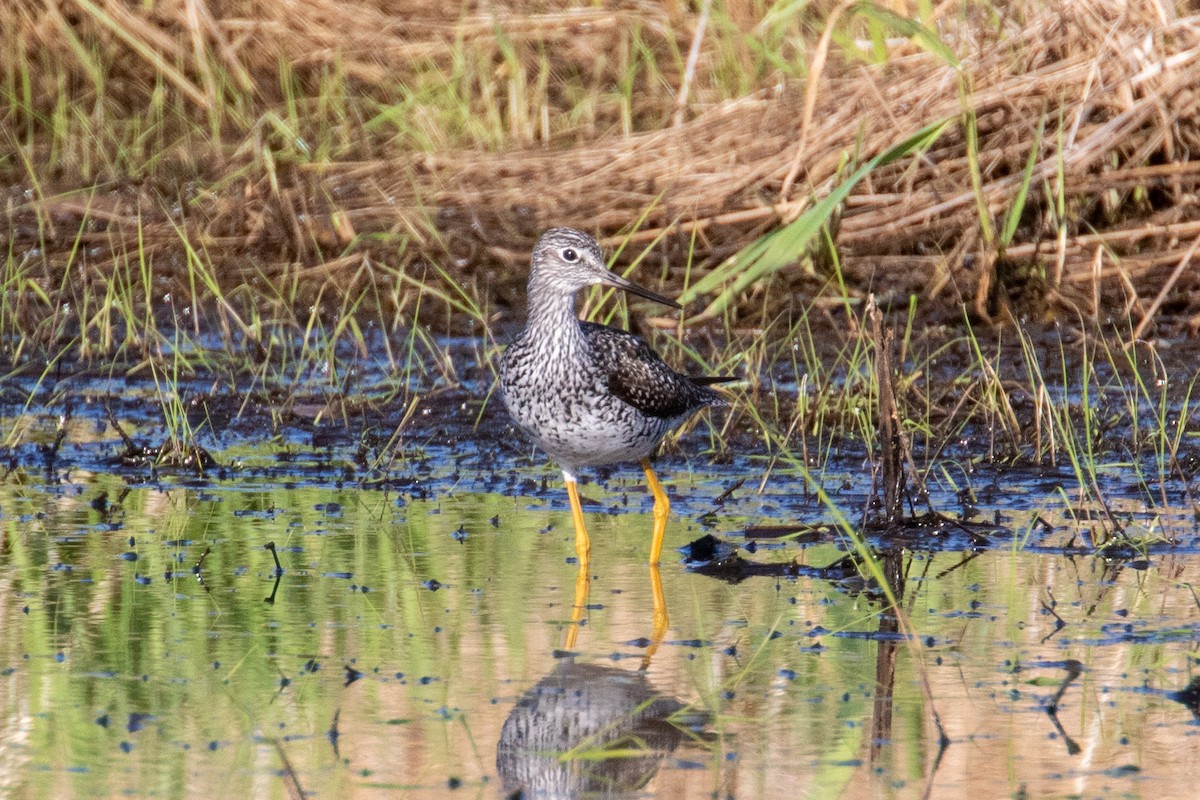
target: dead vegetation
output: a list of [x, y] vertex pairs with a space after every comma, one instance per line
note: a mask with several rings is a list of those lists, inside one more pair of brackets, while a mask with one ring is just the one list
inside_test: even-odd
[[[1200, 326], [1200, 272], [1190, 266], [1199, 241], [1200, 21], [1182, 1], [941, 3], [917, 25], [851, 4], [804, 9], [783, 20], [768, 3], [609, 3], [602, 7], [517, 3], [459, 13], [435, 4], [331, 0], [300, 3], [176, 0], [146, 5], [109, 0], [22, 0], [2, 12], [0, 168], [7, 177], [4, 333], [15, 318], [56, 320], [20, 331], [50, 341], [70, 331], [61, 307], [81, 307], [80, 292], [112, 293], [116, 274], [149, 306], [217, 300], [240, 320], [246, 308], [317, 304], [365, 290], [389, 314], [400, 316], [470, 298], [481, 324], [491, 303], [519, 304], [527, 251], [542, 228], [567, 223], [598, 233], [630, 259], [651, 245], [664, 285], [674, 289], [798, 216], [864, 161], [933, 121], [954, 121], [928, 151], [875, 170], [851, 192], [821, 245], [742, 293], [729, 321], [775, 319], [827, 292], [920, 299], [924, 307], [989, 320], [1062, 317], [1114, 321], [1128, 331], [1164, 319]], [[916, 14], [916, 4], [892, 3], [900, 15]], [[86, 338], [91, 320], [80, 316], [75, 333]]]

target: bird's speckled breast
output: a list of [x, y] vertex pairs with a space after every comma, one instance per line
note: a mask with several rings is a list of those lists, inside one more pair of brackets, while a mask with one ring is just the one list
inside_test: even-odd
[[597, 365], [587, 341], [580, 335], [547, 339], [528, 330], [507, 349], [501, 365], [501, 391], [511, 416], [535, 443], [562, 466], [569, 469], [640, 459], [649, 455], [659, 440], [681, 420], [647, 417], [609, 392], [607, 373]]

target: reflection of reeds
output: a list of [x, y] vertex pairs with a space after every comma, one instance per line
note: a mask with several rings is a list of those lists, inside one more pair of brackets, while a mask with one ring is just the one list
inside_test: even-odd
[[[413, 797], [444, 797], [448, 777], [492, 776], [494, 748], [506, 716], [523, 691], [555, 668], [548, 653], [561, 639], [575, 568], [560, 557], [570, 545], [569, 512], [537, 501], [465, 490], [469, 484], [444, 479], [433, 500], [396, 505], [391, 493], [265, 482], [201, 487], [128, 486], [120, 477], [71, 474], [81, 494], [13, 476], [1, 486], [0, 667], [11, 690], [0, 696], [0, 740], [25, 794], [113, 794], [132, 788], [217, 785], [245, 797], [264, 785], [283, 797], [285, 776], [270, 737], [280, 736], [302, 786], [322, 796], [378, 796], [381, 786], [423, 786]], [[936, 777], [954, 792], [969, 782], [982, 797], [1015, 794], [1020, 782], [1038, 780], [1041, 795], [1069, 793], [1077, 776], [1063, 773], [1063, 748], [1043, 711], [1061, 683], [1063, 659], [1085, 657], [1088, 670], [1058, 701], [1061, 723], [1103, 770], [1144, 755], [1139, 779], [1186, 787], [1189, 765], [1172, 756], [1189, 732], [1190, 712], [1145, 693], [1144, 686], [1181, 688], [1193, 671], [1196, 559], [1169, 557], [1149, 570], [1100, 571], [1101, 560], [989, 549], [942, 576], [960, 554], [936, 552], [918, 557], [905, 594], [937, 704], [954, 743]], [[710, 713], [711, 755], [680, 747], [659, 766], [658, 787], [681, 785], [686, 796], [780, 797], [798, 786], [813, 796], [875, 797], [880, 780], [921, 781], [938, 746], [907, 649], [872, 638], [880, 608], [822, 581], [748, 581], [733, 588], [667, 567], [663, 576], [674, 605], [675, 642], [661, 648], [647, 677], [657, 687]], [[649, 527], [649, 514], [623, 513], [599, 521], [598, 560], [620, 566], [600, 578], [604, 607], [589, 614], [587, 646], [593, 658], [638, 653], [628, 642], [644, 633], [650, 600], [638, 538]], [[265, 542], [276, 541], [285, 571], [275, 605], [262, 602], [277, 569]], [[585, 771], [607, 752], [599, 745], [571, 752], [570, 763]], [[828, 563], [843, 552], [825, 543], [804, 550], [810, 563]], [[1046, 643], [1057, 621], [1041, 609], [1053, 601], [1069, 628]], [[125, 729], [129, 717], [149, 712], [157, 721], [136, 734]], [[892, 721], [876, 763], [867, 762], [881, 722]], [[337, 767], [328, 733], [336, 716], [344, 765]], [[1068, 536], [1070, 521], [1056, 503], [1046, 517]], [[1100, 723], [1116, 713], [1126, 745]], [[201, 589], [191, 569], [208, 548]], [[736, 525], [745, 512], [731, 506], [722, 524]], [[346, 664], [365, 675], [344, 688]], [[101, 490], [110, 497], [106, 512], [91, 504]], [[420, 586], [433, 576], [446, 585], [435, 593]], [[461, 525], [473, 533], [465, 545], [452, 535]], [[133, 547], [135, 563], [116, 557]], [[615, 662], [632, 674], [636, 661]]]

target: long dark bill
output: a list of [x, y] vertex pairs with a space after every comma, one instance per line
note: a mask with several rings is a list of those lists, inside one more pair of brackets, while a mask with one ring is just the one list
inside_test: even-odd
[[616, 288], [675, 309], [683, 309], [682, 305], [663, 296], [641, 287], [612, 272], [607, 272], [602, 280], [603, 284]]

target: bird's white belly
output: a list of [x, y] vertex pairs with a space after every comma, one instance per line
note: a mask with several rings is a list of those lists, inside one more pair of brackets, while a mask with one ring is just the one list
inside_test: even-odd
[[623, 461], [634, 461], [648, 456], [667, 429], [666, 423], [647, 419], [613, 397], [599, 404], [587, 404], [569, 401], [565, 395], [556, 395], [551, 402], [542, 397], [540, 402], [524, 403], [516, 398], [508, 398], [511, 412], [518, 423], [530, 436], [535, 444], [563, 466], [568, 468], [600, 465]]
[[581, 427], [573, 431], [557, 428], [539, 431], [530, 431], [536, 444], [564, 466], [573, 467], [590, 466], [637, 460], [649, 455], [657, 442], [657, 438], [639, 437], [629, 431], [595, 425]]

